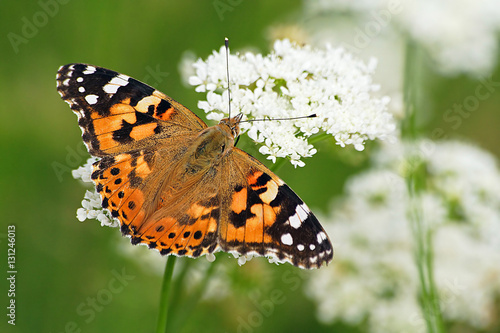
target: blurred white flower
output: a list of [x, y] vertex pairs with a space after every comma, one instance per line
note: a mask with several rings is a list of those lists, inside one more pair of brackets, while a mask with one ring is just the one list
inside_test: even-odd
[[[312, 135], [322, 132], [332, 135], [340, 146], [352, 145], [358, 150], [363, 150], [365, 140], [384, 139], [392, 137], [395, 126], [391, 114], [387, 111], [388, 97], [377, 98], [373, 96], [379, 87], [372, 82], [371, 76], [377, 63], [373, 59], [367, 64], [358, 60], [341, 48], [333, 48], [327, 45], [325, 49], [314, 49], [308, 46], [300, 47], [287, 40], [279, 40], [274, 43], [274, 50], [266, 56], [248, 52], [243, 55], [229, 55], [229, 66], [231, 73], [231, 109], [244, 114], [243, 119], [273, 119], [306, 116], [316, 113], [317, 117], [288, 121], [273, 121], [241, 122], [242, 132], [247, 132], [249, 137], [262, 145], [259, 152], [270, 156], [266, 158], [275, 161], [277, 157], [288, 157], [294, 166], [304, 166], [302, 158], [311, 156], [316, 153], [316, 149], [308, 140]], [[189, 82], [196, 87], [196, 91], [207, 93], [206, 101], [200, 101], [198, 106], [206, 112], [208, 119], [219, 120], [228, 115], [228, 101], [225, 48], [221, 48], [219, 52], [214, 52], [205, 60], [200, 59], [193, 64], [196, 70], [196, 75], [190, 77]]]
[[408, 34], [425, 48], [436, 62], [438, 70], [447, 74], [466, 73], [476, 75], [488, 75], [496, 65], [498, 32], [500, 31], [500, 5], [498, 0], [484, 0], [480, 1], [470, 0], [443, 0], [439, 1], [429, 0], [414, 1], [410, 0], [385, 0], [363, 1], [329, 0], [304, 1], [308, 14], [325, 17], [325, 13], [344, 13], [348, 11], [356, 13], [363, 23], [360, 29], [359, 42], [364, 45], [371, 39], [378, 37], [382, 30], [389, 26], [396, 29], [402, 29], [403, 34]]
[[423, 165], [431, 180], [428, 185], [431, 190], [443, 200], [448, 212], [448, 218], [458, 223], [465, 223], [475, 227], [470, 231], [478, 234], [500, 250], [500, 191], [500, 175], [495, 157], [491, 154], [472, 145], [456, 141], [434, 142], [430, 140], [422, 140], [411, 144], [386, 146], [384, 151], [374, 156], [375, 164], [382, 167], [392, 169], [403, 175], [407, 175], [414, 168]]
[[356, 325], [366, 319], [370, 332], [425, 332], [425, 321], [418, 303], [419, 281], [414, 256], [414, 240], [407, 214], [410, 200], [407, 193], [405, 179], [400, 175], [407, 175], [412, 167], [423, 167], [426, 172], [426, 188], [420, 195], [424, 222], [433, 233], [434, 277], [439, 293], [440, 306], [446, 320], [466, 323], [478, 329], [488, 329], [495, 321], [495, 297], [500, 296], [500, 253], [499, 248], [500, 218], [500, 173], [494, 157], [472, 145], [456, 142], [439, 142], [422, 141], [406, 146], [402, 144], [384, 146], [375, 156], [373, 169], [355, 177], [347, 182], [345, 199], [336, 204], [330, 217], [323, 218], [324, 225], [336, 246], [336, 257], [332, 265], [317, 272], [307, 284], [306, 291], [318, 304], [318, 318], [325, 323], [341, 320]]

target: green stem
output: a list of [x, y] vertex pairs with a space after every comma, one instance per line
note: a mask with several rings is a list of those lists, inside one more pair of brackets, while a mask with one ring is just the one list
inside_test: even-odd
[[[409, 197], [408, 217], [415, 243], [415, 257], [420, 283], [420, 304], [426, 324], [428, 333], [441, 333], [445, 332], [437, 288], [434, 280], [432, 240], [433, 233], [431, 227], [425, 223], [423, 215], [423, 208], [421, 200], [421, 192], [426, 188], [426, 174], [424, 161], [417, 162], [409, 167], [407, 178], [407, 186]], [[418, 45], [409, 40], [406, 47], [404, 87], [405, 117], [402, 126], [402, 137], [410, 141], [416, 141], [418, 136], [417, 121], [417, 111], [421, 112], [417, 91], [421, 83], [419, 72], [420, 57]], [[411, 150], [407, 157], [413, 157]]]
[[[174, 301], [178, 303], [184, 295], [183, 294], [184, 290], [183, 286], [186, 280], [186, 277], [189, 271], [191, 270], [192, 266], [197, 264], [197, 260], [187, 259], [183, 261], [180, 270], [177, 274], [176, 278], [172, 286], [173, 290], [170, 297]], [[172, 308], [169, 312], [172, 319], [171, 323], [177, 322], [177, 311], [182, 310], [181, 308], [176, 306]]]
[[203, 294], [207, 289], [209, 283], [215, 270], [216, 266], [220, 261], [220, 259], [211, 262], [202, 280], [192, 293], [188, 296], [180, 306], [184, 309], [183, 311], [178, 313], [176, 316], [174, 324], [175, 332], [191, 331], [193, 330], [186, 327], [179, 326], [183, 323], [186, 323], [188, 318], [192, 316], [193, 313], [203, 296]]
[[419, 58], [417, 45], [408, 38], [406, 49], [404, 69], [403, 92], [403, 97], [405, 109], [405, 118], [402, 123], [402, 138], [415, 139], [417, 135], [416, 117], [417, 99], [416, 97], [417, 93], [417, 89], [419, 82], [417, 82], [419, 77], [418, 72], [419, 71], [418, 64], [418, 58]]
[[427, 270], [425, 248], [425, 243], [422, 236], [423, 232], [422, 227], [423, 223], [422, 223], [420, 207], [421, 202], [420, 202], [417, 197], [410, 195], [409, 219], [415, 243], [415, 259], [417, 267], [420, 285], [420, 290], [419, 295], [421, 308], [423, 313], [427, 328], [428, 333], [437, 332], [433, 327], [432, 313], [429, 307], [430, 299], [427, 275]]
[[176, 260], [176, 256], [172, 255], [168, 256], [164, 274], [160, 299], [159, 313], [157, 325], [156, 333], [163, 333], [167, 332], [168, 317], [169, 305], [169, 298], [171, 290], [172, 278], [174, 268]]

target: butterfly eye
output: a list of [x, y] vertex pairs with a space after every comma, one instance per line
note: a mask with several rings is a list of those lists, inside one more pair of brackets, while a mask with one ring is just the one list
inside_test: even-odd
[[222, 144], [221, 147], [221, 153], [223, 153], [225, 149], [226, 145], [224, 144]]

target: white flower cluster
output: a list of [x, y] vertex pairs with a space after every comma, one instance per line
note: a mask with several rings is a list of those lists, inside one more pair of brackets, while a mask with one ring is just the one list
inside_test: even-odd
[[500, 293], [500, 173], [495, 160], [490, 154], [470, 145], [454, 142], [435, 143], [428, 141], [421, 141], [411, 146], [389, 145], [377, 154], [373, 169], [350, 180], [347, 185], [345, 200], [337, 204], [330, 218], [324, 218], [326, 228], [336, 247], [336, 258], [329, 267], [321, 269], [307, 284], [307, 293], [318, 302], [318, 318], [327, 323], [340, 320], [356, 325], [366, 318], [371, 332], [425, 332], [425, 321], [418, 303], [419, 278], [414, 258], [414, 241], [407, 214], [409, 202], [405, 180], [400, 175], [419, 165], [427, 172], [427, 188], [421, 194], [423, 220], [433, 231], [434, 278], [438, 289], [440, 306], [446, 320], [465, 323], [482, 330], [487, 329], [495, 321], [495, 299]]
[[[387, 111], [388, 97], [377, 98], [372, 95], [379, 89], [377, 85], [373, 84], [371, 76], [376, 66], [375, 59], [368, 64], [355, 59], [343, 49], [328, 46], [323, 50], [297, 46], [287, 40], [279, 40], [275, 42], [273, 51], [267, 55], [249, 53], [229, 56], [229, 68], [231, 72], [231, 109], [243, 113], [243, 120], [289, 118], [316, 114], [316, 117], [289, 121], [269, 121], [241, 122], [242, 132], [247, 132], [249, 137], [262, 145], [260, 152], [275, 163], [277, 157], [288, 157], [294, 166], [305, 166], [302, 158], [311, 156], [317, 152], [307, 139], [321, 131], [333, 136], [339, 146], [352, 145], [358, 150], [364, 150], [364, 141], [391, 137], [395, 127], [391, 114]], [[193, 64], [197, 73], [189, 78], [189, 83], [196, 87], [196, 91], [207, 93], [206, 101], [200, 101], [198, 106], [206, 112], [208, 119], [219, 120], [228, 115], [228, 101], [225, 48], [221, 48], [219, 52], [214, 52], [205, 60], [200, 59]]]
[[484, 0], [480, 1], [470, 0], [422, 0], [418, 1], [404, 0], [349, 1], [344, 0], [317, 0], [304, 2], [311, 13], [318, 15], [323, 15], [329, 11], [343, 12], [349, 10], [361, 15], [366, 23], [362, 30], [370, 37], [390, 24], [393, 28], [402, 29], [425, 48], [438, 64], [437, 68], [444, 73], [451, 74], [463, 72], [478, 75], [486, 75], [494, 68], [497, 56], [497, 40], [500, 29], [500, 3], [496, 0]]
[[110, 212], [102, 207], [100, 194], [97, 192], [91, 179], [92, 169], [92, 164], [98, 160], [94, 157], [90, 157], [84, 165], [72, 171], [72, 174], [75, 179], [79, 179], [86, 183], [92, 184], [93, 190], [91, 191], [87, 190], [82, 201], [82, 207], [77, 209], [77, 219], [82, 222], [88, 219], [96, 219], [101, 222], [101, 226], [117, 227], [120, 225], [118, 220], [116, 218], [112, 217]]

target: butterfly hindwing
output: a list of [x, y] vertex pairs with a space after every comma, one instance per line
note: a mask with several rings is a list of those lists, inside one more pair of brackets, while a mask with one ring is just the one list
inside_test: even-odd
[[146, 180], [150, 179], [153, 172], [158, 154], [153, 151], [139, 151], [131, 153], [123, 153], [116, 156], [106, 156], [94, 163], [91, 178], [96, 185], [97, 192], [100, 193], [102, 200], [102, 206], [110, 211], [112, 216], [120, 220], [122, 228], [122, 232], [128, 234], [134, 234], [137, 225], [141, 225], [148, 212], [148, 207], [145, 207], [146, 195], [151, 192], [151, 188], [154, 183], [147, 184]]
[[222, 248], [226, 251], [232, 251], [242, 254], [251, 254], [274, 257], [279, 261], [286, 261], [303, 268], [314, 268], [330, 261], [333, 256], [333, 250], [328, 237], [315, 216], [301, 199], [278, 177], [257, 160], [239, 149], [234, 148], [231, 162], [233, 171], [230, 179], [228, 192], [232, 194], [226, 216], [222, 217], [219, 233]]

